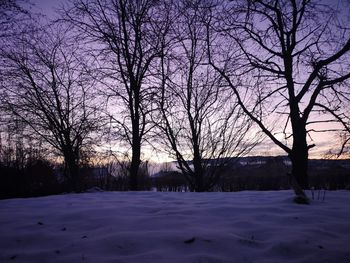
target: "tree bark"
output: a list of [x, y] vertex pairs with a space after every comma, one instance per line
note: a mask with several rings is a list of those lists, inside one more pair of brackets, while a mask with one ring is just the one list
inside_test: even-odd
[[292, 162], [292, 174], [298, 184], [302, 189], [306, 189], [309, 187], [308, 182], [308, 152], [307, 148], [305, 149], [304, 149], [300, 147], [297, 148], [292, 150], [292, 153], [290, 157]]
[[133, 142], [132, 149], [132, 155], [130, 167], [129, 173], [130, 171], [129, 178], [129, 190], [134, 191], [141, 190], [141, 188], [139, 184], [139, 167], [141, 163], [141, 143], [138, 134], [138, 130], [136, 131], [134, 130]]
[[68, 179], [69, 185], [70, 190], [76, 192], [80, 192], [82, 189], [80, 174], [79, 159], [79, 157], [75, 154], [73, 150], [66, 150], [64, 153], [64, 159], [66, 167], [66, 171], [65, 171], [67, 179]]
[[193, 160], [194, 170], [195, 182], [194, 191], [197, 192], [202, 192], [206, 190], [204, 186], [204, 176], [202, 166], [202, 162], [201, 164], [202, 159], [198, 156], [199, 157], [194, 156], [196, 157]]
[[302, 118], [297, 115], [291, 115], [292, 126], [293, 132], [293, 145], [289, 156], [291, 160], [292, 164], [291, 185], [296, 195], [295, 201], [298, 203], [308, 203], [308, 199], [303, 189], [307, 189], [309, 187], [308, 178], [308, 150], [309, 150], [306, 137], [307, 137], [306, 126]]

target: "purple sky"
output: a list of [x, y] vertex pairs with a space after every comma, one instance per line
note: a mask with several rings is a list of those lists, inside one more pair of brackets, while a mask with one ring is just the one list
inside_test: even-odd
[[55, 8], [60, 7], [61, 4], [67, 2], [67, 0], [30, 0], [30, 3], [34, 4], [34, 5], [33, 9], [48, 16], [50, 18], [51, 18], [57, 15], [55, 13]]
[[[48, 19], [54, 19], [56, 16], [55, 8], [59, 8], [62, 4], [66, 4], [70, 1], [66, 0], [28, 0], [35, 6], [31, 9], [36, 12], [39, 12], [47, 16]], [[329, 142], [332, 141], [337, 140], [334, 133], [331, 134], [325, 133], [320, 134], [312, 134], [318, 147], [316, 147], [309, 152], [312, 157], [321, 157], [324, 153], [327, 148], [331, 145], [334, 144]], [[270, 141], [267, 140], [257, 149], [258, 153], [256, 154], [283, 154], [284, 152], [282, 151]], [[324, 4], [325, 3], [331, 4], [333, 7], [337, 7], [342, 1], [348, 1], [346, 0], [323, 0]], [[343, 16], [346, 17], [348, 14]]]

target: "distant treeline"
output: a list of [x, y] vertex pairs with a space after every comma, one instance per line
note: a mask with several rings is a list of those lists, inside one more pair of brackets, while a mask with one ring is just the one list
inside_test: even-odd
[[[213, 191], [224, 191], [261, 190], [275, 190], [290, 189], [290, 172], [291, 166], [287, 157], [280, 156], [276, 157], [265, 157], [259, 156], [257, 157], [246, 157], [238, 158], [233, 164], [229, 165], [223, 170], [221, 178], [213, 189]], [[350, 189], [350, 160], [335, 160], [319, 159], [319, 160], [309, 160], [309, 182], [310, 188], [334, 190], [339, 189]], [[161, 171], [152, 181], [155, 188], [159, 191], [185, 191], [189, 189], [186, 181], [180, 173], [175, 171]]]
[[[287, 157], [247, 157], [236, 160], [223, 169], [221, 178], [211, 191], [219, 191], [266, 190], [273, 190], [290, 189], [290, 180], [289, 176], [290, 166]], [[29, 160], [22, 167], [13, 165], [8, 165], [0, 164], [0, 198], [26, 197], [39, 196], [64, 193], [69, 191], [69, 187], [63, 177], [63, 171], [64, 167], [58, 166], [47, 161], [39, 160]], [[350, 189], [350, 160], [310, 160], [309, 164], [310, 178], [310, 188], [334, 190], [339, 189]], [[124, 169], [118, 164], [108, 165], [98, 167], [88, 166], [81, 169], [82, 185], [82, 192], [92, 188], [110, 191], [124, 191], [128, 190], [128, 176]], [[169, 191], [182, 192], [191, 190], [184, 176], [178, 171], [167, 169], [160, 170], [158, 173], [150, 175], [148, 171], [147, 162], [142, 165], [142, 189], [148, 191]]]

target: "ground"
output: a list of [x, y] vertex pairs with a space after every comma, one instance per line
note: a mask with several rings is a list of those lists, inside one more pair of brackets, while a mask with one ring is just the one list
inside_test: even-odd
[[77, 194], [69, 194], [36, 198], [0, 200], [0, 262], [181, 262], [340, 262], [350, 262], [350, 191], [327, 191], [324, 199], [317, 191], [310, 205], [297, 205], [292, 202], [293, 195], [291, 191], [244, 191], [233, 193], [170, 193], [148, 192], [104, 192]]

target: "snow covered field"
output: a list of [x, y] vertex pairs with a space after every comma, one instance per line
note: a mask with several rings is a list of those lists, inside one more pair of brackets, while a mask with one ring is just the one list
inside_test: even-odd
[[245, 191], [233, 193], [168, 193], [146, 192], [111, 192], [72, 194], [37, 198], [0, 200], [0, 262], [25, 262], [29, 263], [50, 262], [178, 262], [338, 262], [350, 262], [350, 191], [341, 191], [327, 192], [325, 201], [319, 200], [312, 201], [311, 205], [298, 205], [291, 202], [293, 196], [291, 191]]

